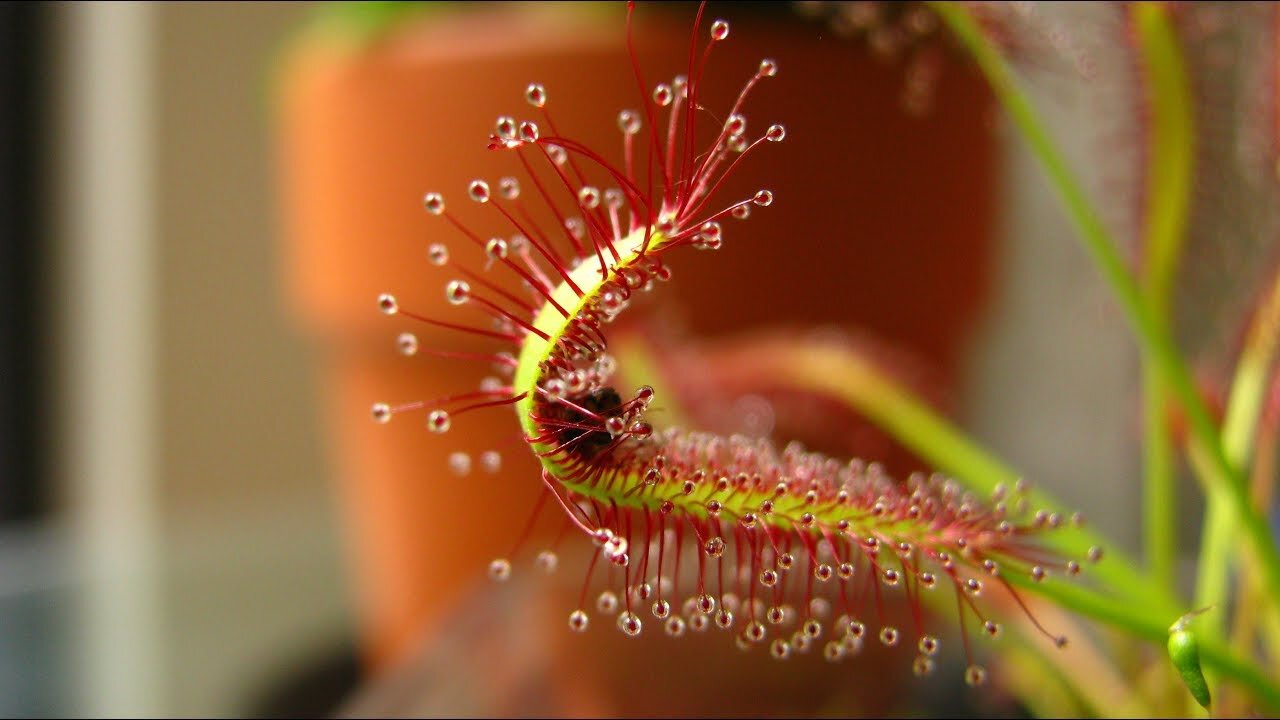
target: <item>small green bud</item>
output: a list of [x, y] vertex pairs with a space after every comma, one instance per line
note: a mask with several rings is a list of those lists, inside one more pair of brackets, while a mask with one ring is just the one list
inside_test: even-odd
[[1198, 643], [1196, 636], [1189, 626], [1192, 618], [1210, 609], [1204, 608], [1183, 616], [1170, 627], [1167, 648], [1172, 663], [1179, 673], [1186, 687], [1197, 702], [1206, 710], [1210, 709], [1211, 697], [1209, 687], [1201, 667]]

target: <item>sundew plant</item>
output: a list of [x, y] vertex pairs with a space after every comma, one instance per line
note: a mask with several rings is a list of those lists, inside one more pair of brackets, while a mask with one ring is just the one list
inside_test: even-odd
[[[530, 513], [557, 516], [566, 536], [590, 548], [578, 604], [564, 609], [565, 631], [668, 634], [714, 633], [767, 664], [811, 651], [833, 662], [875, 651], [915, 675], [931, 675], [944, 636], [961, 643], [968, 686], [986, 684], [990, 662], [1008, 665], [1009, 687], [1035, 713], [1116, 715], [1280, 713], [1280, 551], [1268, 520], [1280, 394], [1273, 357], [1280, 330], [1280, 276], [1271, 278], [1265, 249], [1233, 292], [1247, 299], [1223, 391], [1194, 372], [1178, 334], [1176, 303], [1183, 256], [1210, 232], [1273, 233], [1276, 172], [1275, 43], [1280, 21], [1271, 6], [1200, 7], [1145, 3], [1095, 6], [1099, 32], [1113, 33], [1131, 92], [1137, 170], [1131, 224], [1110, 222], [1111, 209], [1096, 204], [1023, 90], [1044, 57], [1072, 52], [1056, 26], [1039, 22], [1035, 8], [944, 3], [877, 9], [870, 3], [810, 3], [831, 22], [853, 22], [873, 40], [900, 21], [920, 79], [919, 47], [960, 57], [956, 71], [980, 73], [1042, 168], [1133, 332], [1143, 362], [1143, 477], [1114, 479], [1143, 485], [1143, 557], [1129, 557], [1087, 523], [946, 420], [873, 358], [847, 347], [803, 341], [738, 345], [712, 356], [715, 362], [849, 407], [880, 427], [935, 471], [895, 479], [873, 458], [831, 457], [785, 439], [720, 435], [670, 423], [683, 399], [659, 394], [627, 365], [646, 367], [644, 344], [616, 342], [614, 327], [640, 298], [673, 279], [668, 259], [676, 253], [712, 252], [751, 233], [750, 215], [769, 212], [776, 195], [821, 190], [768, 185], [768, 155], [787, 151], [787, 130], [750, 102], [760, 83], [786, 83], [786, 68], [765, 56], [749, 76], [728, 79], [715, 71], [716, 47], [733, 39], [731, 20], [699, 6], [680, 76], [655, 79], [631, 52], [636, 105], [618, 110], [615, 147], [588, 147], [555, 122], [557, 103], [574, 103], [581, 88], [546, 88], [530, 77], [522, 116], [499, 116], [476, 148], [510, 157], [510, 174], [424, 194], [429, 257], [454, 313], [428, 316], [384, 293], [376, 302], [387, 315], [493, 343], [488, 353], [429, 346], [408, 330], [396, 338], [400, 352], [493, 368], [481, 385], [441, 397], [389, 399], [372, 407], [375, 422], [423, 421], [430, 434], [444, 435], [479, 411], [511, 414], [519, 450], [539, 459], [541, 494]], [[1193, 593], [1177, 582], [1174, 537], [1186, 514], [1175, 501], [1175, 479], [1184, 462], [1200, 481], [1206, 507]], [[563, 564], [553, 551], [528, 552], [526, 531], [512, 527], [513, 553], [488, 567], [491, 579], [505, 581], [527, 557], [546, 570]], [[1221, 195], [1247, 186], [1260, 201], [1256, 222], [1215, 226]], [[1205, 50], [1222, 36], [1231, 37], [1233, 97], [1266, 97], [1240, 112], [1222, 108], [1223, 53]], [[742, 89], [729, 107], [706, 107], [704, 87], [737, 81]], [[1081, 83], [1112, 70], [1104, 59], [1073, 57]], [[762, 177], [758, 190], [743, 197], [724, 197], [728, 177]], [[909, 110], [927, 113], [928, 82], [907, 87]], [[1054, 678], [1055, 692], [1040, 692], [1028, 672]], [[990, 643], [1008, 627], [1019, 641]]]

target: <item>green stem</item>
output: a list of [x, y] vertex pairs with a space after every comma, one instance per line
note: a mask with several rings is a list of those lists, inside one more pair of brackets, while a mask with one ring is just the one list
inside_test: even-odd
[[1193, 440], [1202, 446], [1237, 521], [1255, 553], [1266, 589], [1274, 597], [1280, 596], [1280, 550], [1273, 541], [1265, 520], [1250, 503], [1245, 476], [1226, 456], [1215, 425], [1170, 337], [1160, 328], [1116, 250], [1115, 244], [1028, 100], [1015, 85], [1011, 70], [995, 48], [990, 45], [965, 6], [959, 3], [935, 2], [929, 4], [966, 46], [986, 76], [994, 92], [1040, 162], [1082, 237], [1083, 244], [1117, 297], [1158, 377], [1171, 391], [1186, 415]]
[[[1230, 460], [1242, 467], [1249, 464], [1271, 370], [1280, 338], [1280, 273], [1276, 273], [1269, 291], [1253, 320], [1238, 362], [1229, 397], [1223, 428], [1223, 444]], [[1201, 607], [1224, 603], [1234, 541], [1237, 537], [1231, 503], [1220, 491], [1212, 491], [1207, 494], [1206, 518], [1202, 533], [1194, 606]], [[1203, 632], [1222, 636], [1226, 613], [1212, 613], [1200, 619], [1197, 624]], [[1212, 475], [1216, 470], [1193, 449], [1192, 456], [1202, 475]], [[1271, 603], [1275, 603], [1277, 596], [1270, 594]]]
[[1143, 549], [1147, 568], [1153, 582], [1172, 592], [1175, 587], [1175, 564], [1177, 553], [1175, 458], [1174, 447], [1169, 432], [1167, 390], [1150, 362], [1144, 362], [1142, 370], [1144, 439], [1143, 448], [1144, 475], [1143, 488]]
[[[1166, 7], [1143, 1], [1130, 7], [1147, 99], [1149, 137], [1145, 175], [1146, 203], [1143, 226], [1143, 286], [1146, 303], [1162, 333], [1170, 332], [1172, 296], [1189, 213], [1195, 142], [1190, 89], [1184, 62]], [[1144, 546], [1148, 567], [1154, 581], [1171, 591], [1175, 588], [1176, 524], [1175, 450], [1170, 434], [1168, 388], [1161, 380], [1155, 362], [1144, 357], [1143, 368], [1144, 416]]]

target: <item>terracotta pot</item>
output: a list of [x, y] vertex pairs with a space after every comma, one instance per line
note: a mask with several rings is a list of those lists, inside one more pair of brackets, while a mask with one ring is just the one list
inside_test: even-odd
[[[289, 52], [280, 74], [279, 150], [285, 221], [283, 268], [289, 303], [318, 346], [330, 450], [348, 526], [363, 648], [372, 667], [391, 665], [436, 629], [493, 557], [506, 554], [539, 490], [534, 460], [519, 451], [516, 422], [499, 411], [468, 415], [446, 437], [431, 436], [414, 420], [379, 426], [369, 420], [370, 403], [430, 398], [474, 386], [480, 374], [467, 364], [397, 356], [392, 343], [399, 330], [417, 330], [424, 345], [466, 350], [467, 339], [430, 333], [377, 314], [373, 299], [386, 290], [426, 315], [444, 309], [443, 274], [425, 261], [428, 242], [460, 240], [420, 207], [423, 191], [440, 189], [460, 207], [468, 180], [511, 174], [511, 157], [483, 149], [494, 120], [500, 114], [530, 115], [521, 93], [530, 80], [545, 83], [558, 127], [589, 145], [614, 153], [620, 146], [615, 113], [638, 104], [618, 10], [492, 6], [436, 12], [398, 27], [374, 44], [352, 45], [323, 32], [304, 36]], [[987, 285], [993, 211], [994, 141], [987, 122], [990, 102], [976, 75], [955, 68], [941, 83], [932, 113], [916, 119], [901, 112], [902, 70], [875, 62], [853, 46], [825, 37], [821, 26], [788, 19], [778, 11], [735, 20], [731, 40], [718, 46], [709, 68], [705, 104], [719, 117], [763, 56], [778, 58], [782, 73], [762, 86], [746, 110], [753, 128], [786, 123], [787, 140], [754, 158], [719, 195], [727, 204], [763, 186], [776, 192], [777, 202], [745, 223], [727, 226], [727, 247], [716, 253], [688, 253], [673, 260], [676, 276], [667, 295], [694, 334], [724, 333], [765, 324], [857, 326], [930, 362], [948, 384]], [[637, 34], [645, 76], [651, 83], [682, 71], [688, 48], [689, 9], [640, 8]], [[451, 477], [445, 469], [449, 453], [505, 449], [501, 473]]]

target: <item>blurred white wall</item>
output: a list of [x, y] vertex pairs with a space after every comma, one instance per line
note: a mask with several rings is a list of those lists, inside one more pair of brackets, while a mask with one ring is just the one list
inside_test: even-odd
[[78, 560], [79, 633], [68, 652], [81, 680], [78, 711], [95, 715], [235, 714], [291, 667], [339, 647], [347, 631], [346, 600], [331, 499], [314, 414], [306, 348], [290, 331], [279, 309], [276, 279], [269, 89], [271, 59], [310, 9], [310, 4], [85, 4], [57, 6], [57, 183], [59, 354], [59, 473]]

